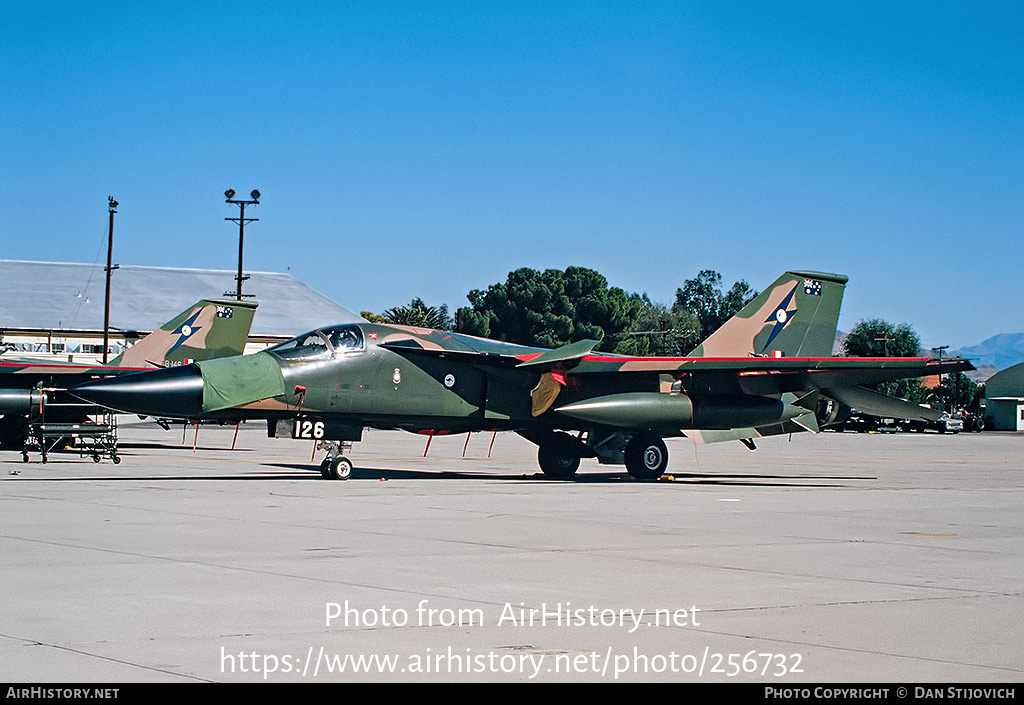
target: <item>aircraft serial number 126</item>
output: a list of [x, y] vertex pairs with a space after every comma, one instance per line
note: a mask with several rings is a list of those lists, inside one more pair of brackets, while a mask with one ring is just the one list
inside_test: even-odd
[[323, 421], [314, 421], [307, 419], [296, 419], [294, 422], [292, 436], [295, 439], [311, 439], [320, 440], [325, 437], [325, 425]]

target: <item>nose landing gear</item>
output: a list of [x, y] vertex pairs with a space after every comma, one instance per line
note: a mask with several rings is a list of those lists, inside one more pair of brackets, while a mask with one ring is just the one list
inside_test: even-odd
[[351, 449], [351, 442], [325, 440], [317, 442], [317, 449], [326, 450], [330, 453], [322, 462], [320, 466], [321, 475], [324, 479], [335, 480], [348, 480], [353, 470], [353, 464], [351, 460], [342, 454], [347, 450]]

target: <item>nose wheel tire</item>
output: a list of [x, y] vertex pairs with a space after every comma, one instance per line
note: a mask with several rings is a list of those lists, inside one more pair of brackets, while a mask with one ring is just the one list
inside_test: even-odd
[[651, 434], [639, 434], [631, 439], [625, 448], [625, 462], [628, 473], [638, 480], [654, 480], [660, 478], [666, 469], [668, 462], [668, 452], [664, 441], [658, 436]]
[[322, 462], [320, 468], [323, 479], [339, 480], [347, 480], [351, 475], [353, 468], [352, 462], [346, 456], [340, 456], [333, 459], [329, 457]]

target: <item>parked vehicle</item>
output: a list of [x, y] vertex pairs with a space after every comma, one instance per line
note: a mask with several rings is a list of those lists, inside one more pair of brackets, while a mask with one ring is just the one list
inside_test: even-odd
[[898, 423], [899, 430], [913, 432], [936, 431], [939, 433], [958, 433], [964, 429], [964, 421], [958, 416], [954, 416], [947, 413], [942, 416], [938, 421], [923, 421], [902, 419]]

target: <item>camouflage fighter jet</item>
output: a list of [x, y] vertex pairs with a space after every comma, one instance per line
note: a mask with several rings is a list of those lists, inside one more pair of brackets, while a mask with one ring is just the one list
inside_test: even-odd
[[200, 300], [112, 360], [109, 365], [60, 363], [50, 360], [5, 356], [0, 357], [0, 448], [22, 450], [31, 419], [45, 418], [48, 422], [81, 423], [97, 411], [94, 405], [84, 406], [75, 398], [67, 398], [66, 388], [89, 380], [145, 370], [186, 364], [192, 361], [242, 355], [257, 304], [232, 300]]
[[831, 355], [846, 276], [813, 272], [787, 272], [687, 357], [630, 357], [593, 351], [599, 342], [585, 339], [554, 350], [527, 347], [455, 333], [401, 326], [364, 323], [324, 327], [259, 353], [85, 383], [72, 390], [80, 398], [125, 412], [197, 419], [267, 419], [269, 433], [331, 442], [320, 472], [327, 478], [346, 479], [353, 465], [340, 451], [343, 442], [360, 440], [365, 427], [399, 429], [422, 433], [450, 433], [511, 429], [537, 445], [539, 465], [545, 474], [558, 478], [573, 477], [583, 457], [596, 457], [601, 463], [622, 464], [637, 479], [654, 479], [663, 474], [669, 458], [663, 437], [693, 436], [699, 443], [737, 438], [753, 448], [753, 437], [821, 429], [846, 407], [891, 411], [898, 407], [900, 417], [923, 417], [929, 410], [868, 390], [860, 385], [971, 368], [967, 360], [915, 358], [844, 358]]

